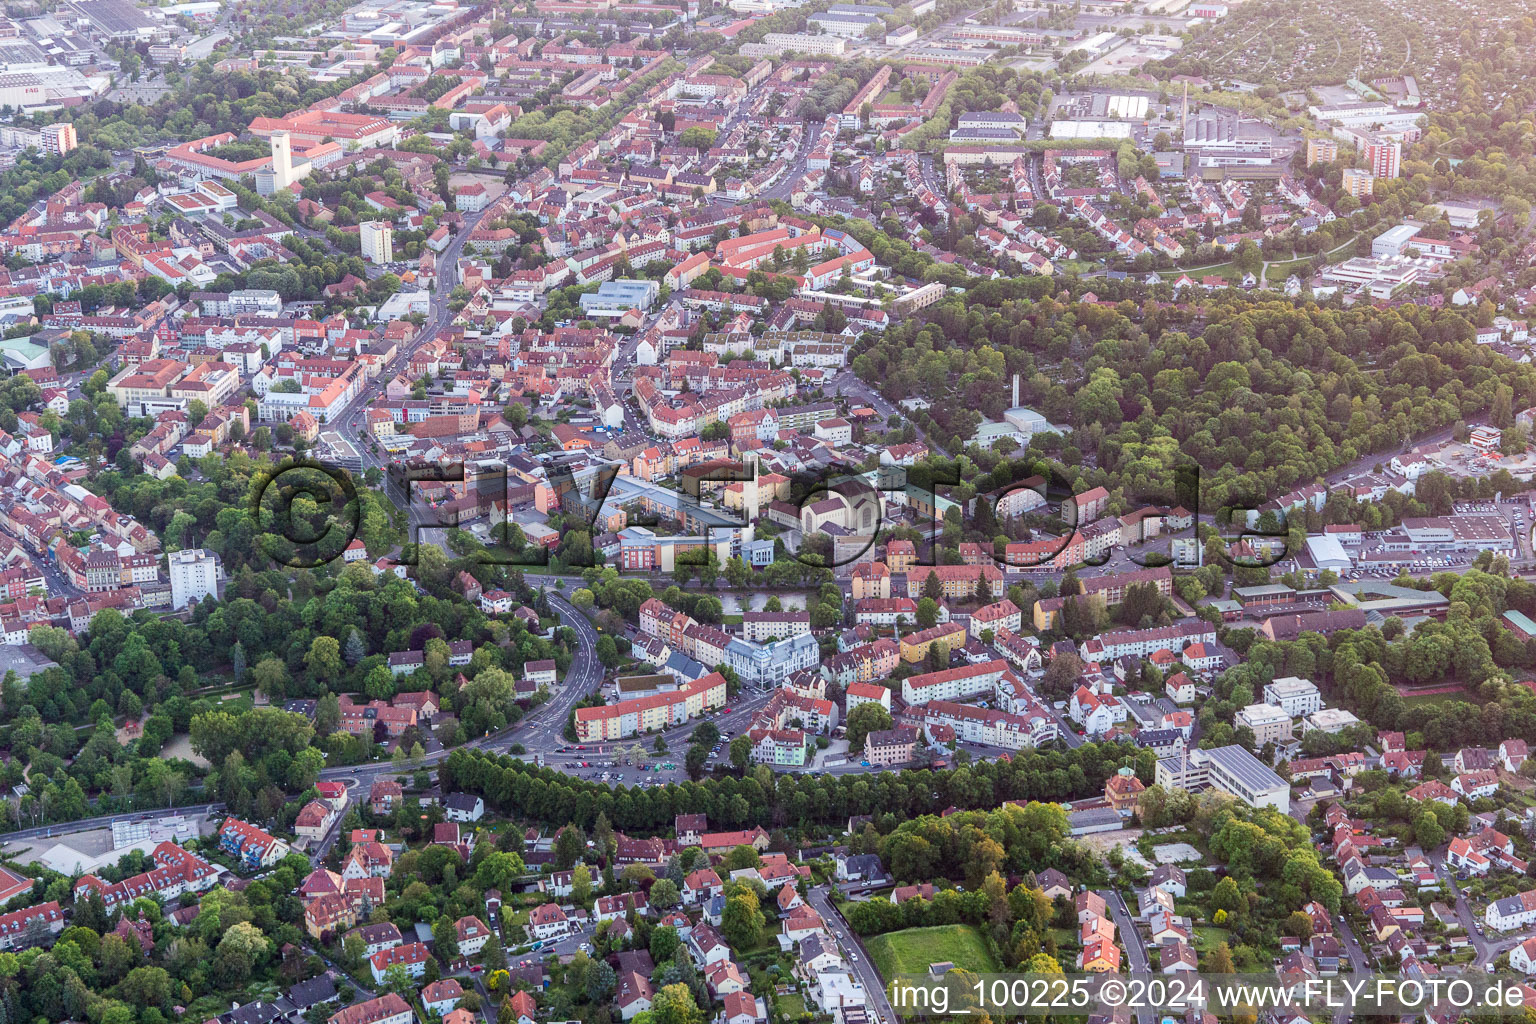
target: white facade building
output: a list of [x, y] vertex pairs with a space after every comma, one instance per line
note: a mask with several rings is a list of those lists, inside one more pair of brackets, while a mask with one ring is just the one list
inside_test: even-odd
[[169, 575], [172, 591], [172, 605], [174, 610], [180, 610], [192, 602], [211, 596], [217, 597], [220, 566], [218, 558], [213, 552], [202, 549], [188, 549], [169, 553], [167, 557]]
[[375, 264], [385, 264], [393, 261], [392, 239], [393, 229], [389, 223], [374, 221], [367, 221], [359, 225], [361, 245], [361, 253], [364, 259]]
[[1290, 716], [1294, 718], [1312, 714], [1322, 708], [1322, 699], [1318, 688], [1311, 681], [1295, 677], [1283, 677], [1276, 679], [1265, 686], [1263, 694], [1264, 702], [1280, 707]]

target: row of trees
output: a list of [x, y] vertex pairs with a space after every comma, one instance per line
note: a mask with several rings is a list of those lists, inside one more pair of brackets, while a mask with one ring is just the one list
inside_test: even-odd
[[591, 827], [601, 814], [617, 828], [638, 833], [667, 831], [677, 813], [704, 813], [721, 827], [823, 826], [843, 823], [852, 814], [892, 815], [891, 831], [898, 821], [949, 807], [995, 807], [1006, 800], [1069, 801], [1100, 793], [1107, 776], [1123, 765], [1132, 765], [1147, 782], [1153, 777], [1155, 756], [1120, 744], [1086, 744], [1072, 751], [1022, 751], [1009, 762], [988, 761], [951, 770], [836, 776], [777, 774], [762, 765], [740, 778], [727, 776], [646, 789], [607, 786], [582, 780], [505, 755], [498, 757], [479, 750], [456, 750], [438, 768], [442, 786], [481, 795], [491, 808], [520, 814], [536, 821]]

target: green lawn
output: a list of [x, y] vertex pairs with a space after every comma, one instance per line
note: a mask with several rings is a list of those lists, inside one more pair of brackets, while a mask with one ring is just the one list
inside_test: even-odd
[[1239, 284], [1242, 278], [1242, 273], [1234, 262], [1229, 262], [1190, 269], [1176, 268], [1159, 272], [1165, 279], [1171, 281], [1186, 273], [1196, 282], [1197, 286], [1205, 276], [1216, 276], [1225, 278], [1229, 284], [1235, 286]]
[[1230, 934], [1228, 929], [1216, 926], [1194, 926], [1194, 947], [1197, 952], [1203, 953], [1213, 949], [1222, 942], [1229, 942]]
[[1058, 928], [1053, 927], [1048, 929], [1048, 933], [1054, 938], [1059, 948], [1066, 949], [1076, 949], [1079, 942], [1079, 933], [1076, 929]]
[[1448, 702], [1463, 702], [1480, 706], [1486, 702], [1479, 694], [1471, 690], [1460, 690], [1460, 691], [1410, 695], [1403, 696], [1402, 701], [1405, 707], [1414, 707], [1435, 706]]
[[[1282, 287], [1287, 276], [1294, 272], [1302, 273], [1303, 278], [1307, 277], [1306, 269], [1310, 267], [1311, 254], [1284, 261], [1272, 261], [1268, 267], [1267, 282], [1272, 287]], [[1343, 258], [1347, 258], [1359, 235], [1353, 235], [1347, 240], [1325, 253], [1328, 263], [1341, 262]]]
[[[1198, 284], [1204, 276], [1217, 276], [1225, 278], [1234, 287], [1241, 281], [1243, 273], [1234, 262], [1230, 262], [1190, 268], [1177, 267], [1171, 270], [1157, 271], [1163, 278], [1172, 281], [1186, 272]], [[1288, 260], [1277, 260], [1270, 263], [1266, 280], [1271, 288], [1281, 288], [1288, 274], [1310, 266], [1311, 255]], [[1355, 236], [1326, 253], [1329, 263], [1338, 262], [1335, 258], [1343, 254], [1354, 244]]]
[[865, 943], [870, 956], [883, 978], [889, 979], [899, 974], [925, 974], [931, 962], [950, 961], [957, 967], [980, 973], [996, 973], [1001, 969], [989, 952], [979, 931], [973, 926], [959, 924], [907, 929], [874, 937]]
[[770, 962], [776, 958], [780, 950], [775, 933], [765, 930], [758, 942], [750, 946], [739, 948], [737, 952], [743, 961], [757, 961], [765, 963]]
[[1293, 273], [1298, 273], [1305, 279], [1310, 273], [1311, 256], [1281, 261], [1274, 261], [1269, 264], [1266, 281], [1269, 286], [1275, 288], [1284, 287], [1285, 279]]
[[780, 1020], [796, 1020], [807, 1012], [804, 998], [797, 994], [776, 996], [775, 1003]]

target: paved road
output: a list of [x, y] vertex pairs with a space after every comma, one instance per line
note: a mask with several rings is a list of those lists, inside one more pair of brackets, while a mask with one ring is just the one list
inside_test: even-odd
[[455, 316], [449, 307], [449, 297], [458, 280], [457, 262], [463, 251], [469, 234], [477, 228], [486, 211], [478, 211], [466, 216], [463, 227], [452, 238], [438, 258], [435, 288], [430, 297], [428, 318], [412, 343], [401, 345], [394, 359], [384, 366], [374, 378], [365, 382], [353, 400], [344, 407], [336, 420], [343, 434], [358, 447], [365, 468], [377, 468], [384, 472], [386, 493], [405, 510], [412, 528], [429, 527], [437, 524], [436, 516], [418, 502], [414, 502], [388, 479], [389, 460], [374, 453], [366, 440], [359, 440], [358, 435], [365, 430], [365, 414], [370, 402], [382, 394], [390, 381], [407, 369], [414, 352], [433, 339]]
[[48, 597], [56, 597], [60, 596], [72, 598], [85, 595], [85, 591], [75, 586], [57, 567], [57, 563], [46, 558], [36, 562], [39, 573], [43, 576]]
[[186, 53], [186, 61], [191, 62], [201, 60], [209, 56], [221, 43], [230, 38], [228, 31], [218, 30], [188, 45]]
[[1363, 948], [1347, 920], [1339, 919], [1337, 923], [1337, 934], [1355, 973], [1364, 972], [1368, 967], [1368, 958]]
[[855, 935], [831, 900], [828, 887], [813, 887], [808, 893], [808, 903], [821, 915], [827, 926], [849, 957], [849, 965], [857, 981], [863, 986], [868, 1005], [874, 1009], [875, 1024], [895, 1024], [897, 1019], [890, 1005], [881, 979], [860, 939]]
[[1484, 921], [1476, 916], [1464, 891], [1458, 886], [1455, 872], [1444, 862], [1444, 851], [1427, 854], [1431, 865], [1442, 882], [1448, 895], [1454, 896], [1453, 906], [1459, 923], [1466, 934], [1476, 954], [1475, 965], [1491, 964], [1501, 955], [1522, 942], [1529, 936], [1524, 934], [1498, 939], [1489, 939], [1484, 932]]
[[[1336, 933], [1342, 945], [1353, 972], [1357, 975], [1365, 973], [1369, 967], [1368, 959], [1351, 926], [1341, 915], [1336, 920]], [[1334, 1024], [1349, 1024], [1352, 1014], [1348, 1008], [1342, 1007], [1334, 1014]]]
[[[610, 383], [615, 389], [615, 393], [629, 386], [628, 379], [633, 366], [638, 344], [652, 328], [670, 329], [680, 325], [683, 308], [680, 299], [674, 298], [653, 316], [643, 321], [640, 328], [621, 340], [610, 368]], [[638, 417], [626, 403], [625, 408], [625, 428], [630, 430], [641, 429]]]
[[759, 194], [759, 200], [778, 199], [787, 200], [795, 185], [805, 173], [811, 144], [810, 136], [811, 128], [807, 126], [806, 135], [793, 162], [788, 166], [779, 180]]
[[577, 649], [563, 681], [554, 697], [523, 725], [514, 728], [506, 746], [516, 741], [532, 752], [547, 752], [564, 743], [563, 730], [571, 709], [577, 701], [598, 689], [603, 679], [604, 670], [595, 653], [597, 631], [590, 621], [555, 590], [546, 590], [546, 597], [563, 624], [575, 630], [578, 643]]
[[[1114, 921], [1120, 940], [1126, 951], [1127, 966], [1132, 974], [1147, 974], [1151, 972], [1150, 961], [1143, 938], [1137, 928], [1132, 914], [1118, 890], [1107, 889], [1097, 892], [1104, 899]], [[1152, 1010], [1142, 1010], [1137, 1013], [1138, 1024], [1154, 1024], [1158, 1016]]]
[[375, 991], [363, 984], [355, 977], [349, 973], [326, 954], [325, 950], [317, 943], [306, 937], [305, 941], [310, 950], [320, 957], [327, 968], [327, 972], [338, 985], [342, 982], [350, 985], [358, 994], [353, 1001], [360, 1001], [370, 999], [376, 995]]
[[348, 780], [346, 794], [347, 804], [335, 815], [331, 825], [319, 844], [310, 855], [311, 863], [317, 865], [323, 861], [338, 840], [347, 811], [352, 807], [365, 803], [368, 795], [361, 792], [352, 780]]

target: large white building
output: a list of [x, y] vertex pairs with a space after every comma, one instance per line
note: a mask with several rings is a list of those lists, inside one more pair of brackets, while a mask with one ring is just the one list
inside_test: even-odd
[[816, 35], [803, 33], [786, 33], [770, 32], [765, 35], [763, 43], [775, 55], [793, 51], [818, 56], [840, 56], [847, 50], [847, 40], [841, 37], [829, 34]]
[[1211, 787], [1231, 795], [1254, 807], [1270, 807], [1289, 814], [1290, 789], [1288, 783], [1244, 748], [1235, 744], [1211, 749], [1195, 749], [1160, 759], [1157, 764], [1155, 782], [1167, 788], [1196, 792]]
[[912, 676], [902, 680], [902, 699], [909, 705], [922, 705], [936, 700], [949, 701], [960, 701], [993, 691], [1008, 668], [1007, 662], [998, 659], [982, 663], [940, 670]]
[[1378, 138], [1367, 142], [1362, 146], [1361, 154], [1367, 168], [1375, 178], [1397, 178], [1400, 174], [1402, 154], [1402, 145], [1400, 141]]
[[1391, 228], [1379, 235], [1372, 241], [1371, 256], [1378, 259], [1387, 259], [1401, 256], [1408, 247], [1410, 242], [1418, 233], [1420, 229], [1418, 225], [1405, 223]]
[[1263, 693], [1264, 702], [1280, 707], [1292, 718], [1300, 717], [1311, 714], [1321, 709], [1322, 699], [1317, 686], [1308, 680], [1297, 677], [1282, 677], [1274, 680], [1265, 686]]
[[1335, 734], [1359, 724], [1359, 720], [1353, 713], [1341, 708], [1326, 708], [1315, 711], [1306, 718], [1303, 724], [1303, 734], [1318, 731], [1330, 734]]
[[1254, 742], [1258, 745], [1291, 738], [1293, 733], [1293, 725], [1291, 717], [1281, 708], [1269, 703], [1258, 703], [1247, 706], [1236, 713], [1234, 720], [1235, 725], [1248, 727], [1254, 733]]
[[64, 155], [78, 147], [78, 140], [74, 125], [69, 122], [61, 122], [56, 124], [44, 126], [39, 130], [42, 152]]
[[723, 662], [733, 670], [742, 683], [763, 686], [776, 686], [797, 672], [814, 668], [821, 662], [819, 646], [814, 636], [807, 633], [764, 644], [756, 644], [732, 637], [724, 651]]
[[1494, 930], [1505, 931], [1528, 926], [1536, 921], [1536, 889], [1524, 891], [1516, 895], [1493, 901], [1488, 906], [1485, 913], [1485, 919], [1488, 926]]
[[388, 222], [368, 221], [359, 225], [361, 245], [361, 253], [364, 259], [375, 264], [385, 264], [393, 261], [392, 240], [393, 228]]
[[1318, 571], [1328, 570], [1338, 574], [1346, 573], [1352, 569], [1354, 563], [1337, 538], [1327, 534], [1316, 534], [1306, 537], [1306, 546]]
[[824, 33], [849, 39], [862, 39], [870, 36], [870, 28], [876, 28], [880, 34], [884, 35], [884, 24], [882, 20], [872, 15], [851, 13], [836, 13], [828, 12], [814, 15], [807, 19], [807, 24], [821, 29]]
[[217, 584], [220, 566], [218, 558], [213, 552], [203, 549], [186, 549], [167, 554], [168, 569], [172, 592], [172, 605], [174, 610], [180, 610], [192, 602], [211, 596], [217, 596], [218, 590]]

